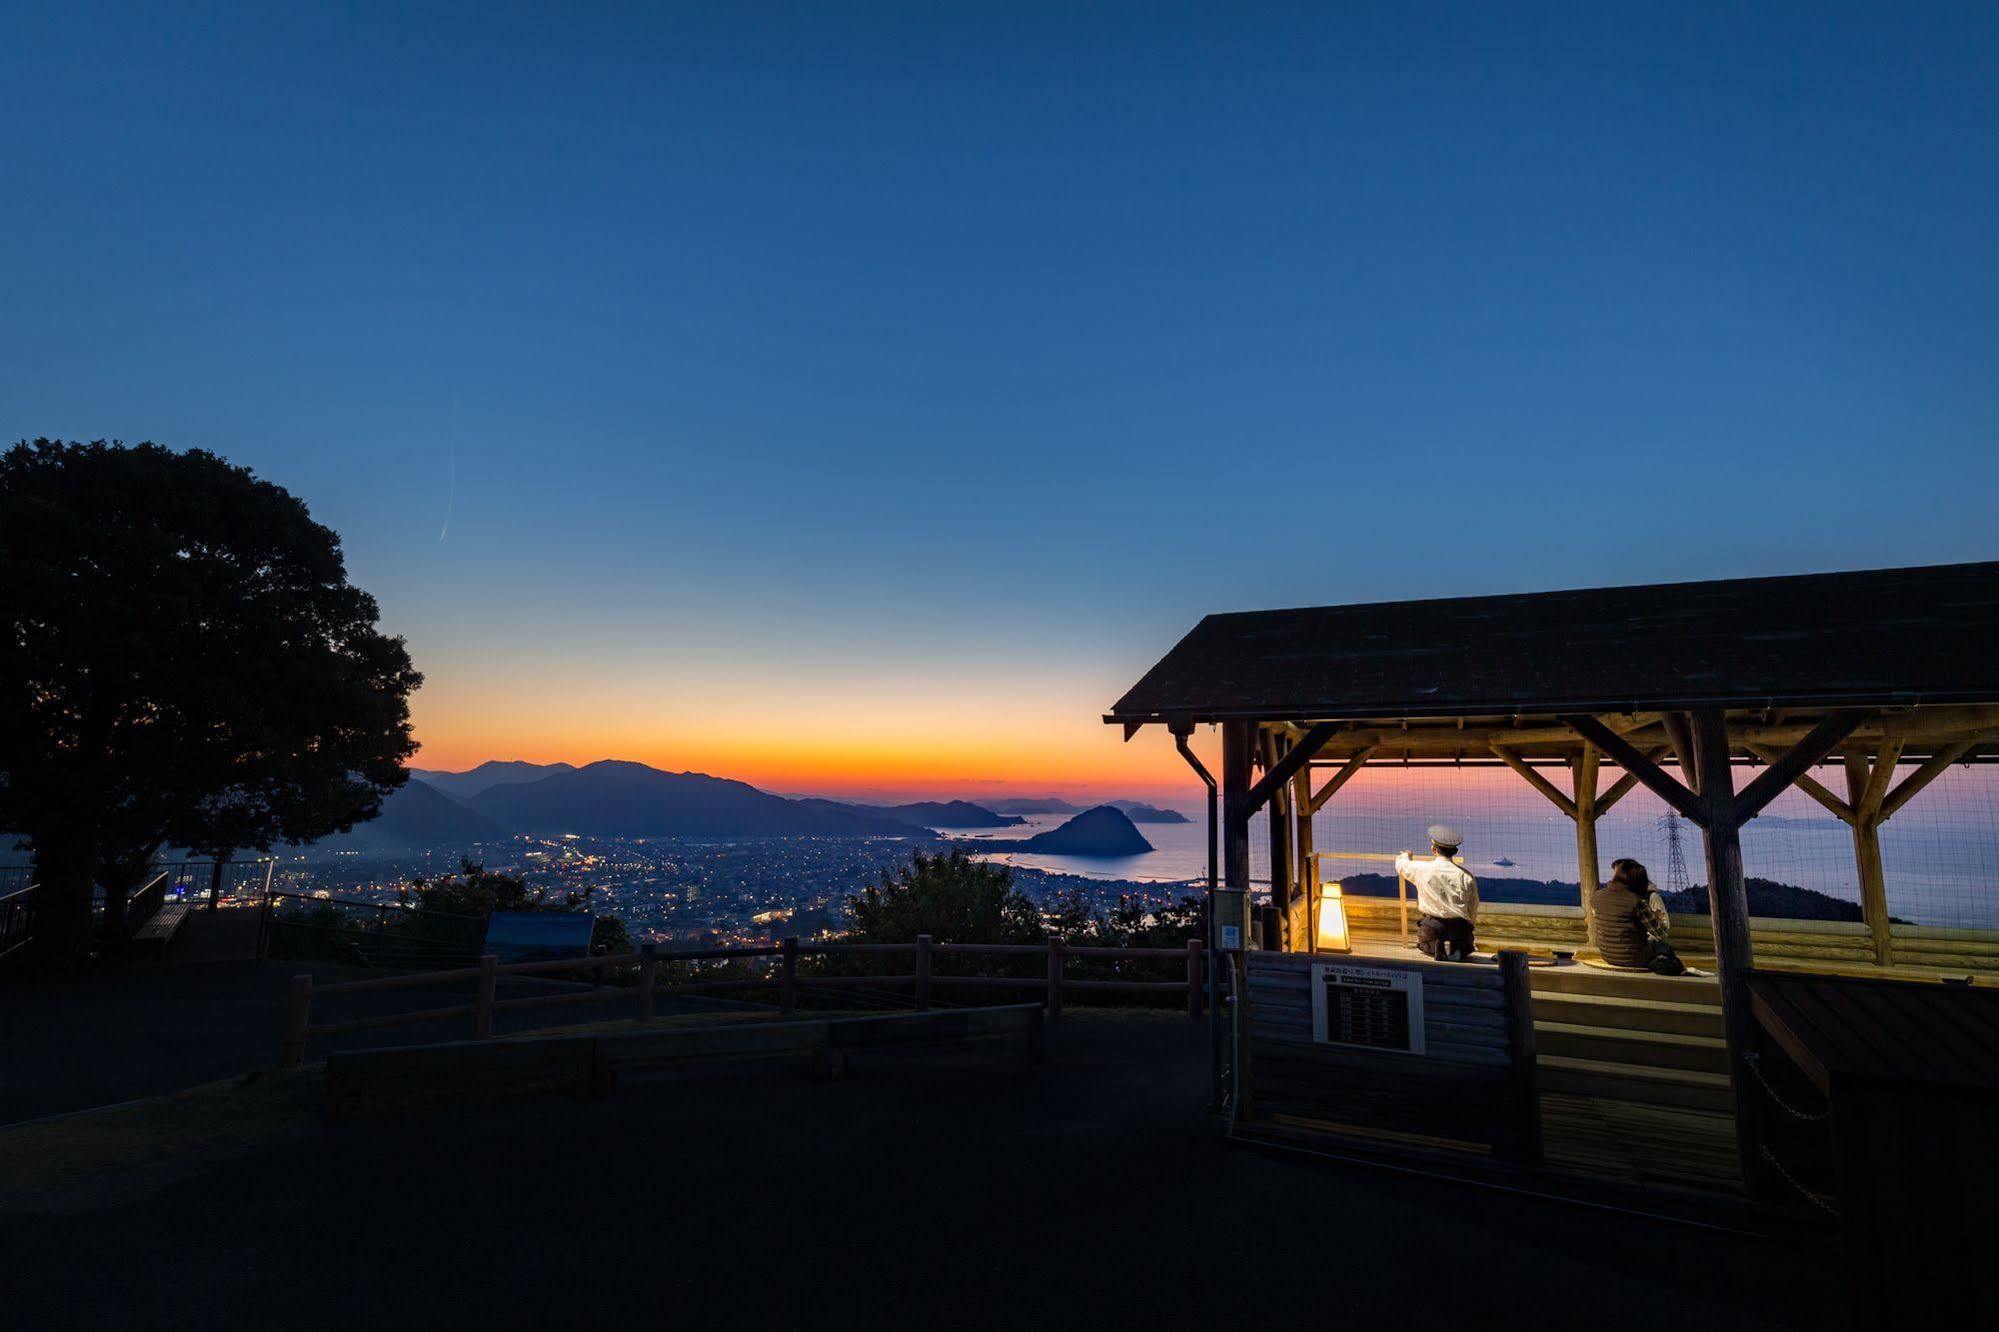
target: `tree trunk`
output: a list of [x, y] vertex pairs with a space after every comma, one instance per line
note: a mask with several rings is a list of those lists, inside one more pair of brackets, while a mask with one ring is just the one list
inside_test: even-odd
[[91, 946], [91, 903], [94, 853], [85, 847], [45, 846], [36, 844], [36, 909], [33, 954], [41, 965], [58, 966], [86, 958]]

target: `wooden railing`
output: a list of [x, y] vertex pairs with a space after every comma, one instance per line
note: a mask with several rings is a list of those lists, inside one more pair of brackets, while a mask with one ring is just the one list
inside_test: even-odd
[[37, 906], [35, 885], [31, 884], [0, 897], [0, 963], [6, 962], [27, 948], [33, 937]]
[[[1034, 945], [939, 944], [926, 935], [906, 944], [804, 943], [792, 937], [772, 946], [663, 951], [651, 945], [631, 953], [505, 964], [488, 954], [475, 966], [316, 985], [310, 974], [293, 977], [284, 1004], [280, 1062], [290, 1068], [302, 1063], [310, 1038], [381, 1028], [470, 1019], [473, 1038], [491, 1038], [495, 1012], [618, 998], [629, 994], [635, 1021], [650, 1020], [661, 988], [682, 992], [776, 989], [780, 1011], [795, 1012], [802, 989], [910, 989], [916, 1009], [929, 1009], [935, 990], [955, 987], [1039, 991], [1049, 1019], [1061, 1017], [1065, 994], [1183, 995], [1188, 1018], [1197, 1020], [1203, 1012], [1205, 955], [1201, 940], [1189, 939], [1184, 948], [1080, 947], [1054, 940]], [[316, 999], [386, 990], [468, 984], [474, 986], [470, 1002], [315, 1024], [312, 1009]], [[636, 966], [636, 984], [629, 989], [604, 987], [498, 998], [498, 980], [505, 976], [557, 976], [569, 973], [602, 973]], [[1067, 977], [1068, 960], [1184, 961], [1184, 978], [1164, 981]], [[801, 957], [862, 957], [871, 955], [911, 956], [914, 969], [908, 974], [800, 974]], [[774, 959], [776, 964], [763, 976], [662, 982], [662, 963]], [[950, 957], [1046, 958], [1041, 976], [940, 975], [934, 961]]]

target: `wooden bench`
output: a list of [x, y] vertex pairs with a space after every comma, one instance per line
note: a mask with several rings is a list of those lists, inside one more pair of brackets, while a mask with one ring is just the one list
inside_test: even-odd
[[157, 957], [163, 957], [166, 949], [186, 921], [191, 909], [185, 902], [169, 902], [160, 906], [131, 937], [129, 942], [132, 949], [148, 951]]

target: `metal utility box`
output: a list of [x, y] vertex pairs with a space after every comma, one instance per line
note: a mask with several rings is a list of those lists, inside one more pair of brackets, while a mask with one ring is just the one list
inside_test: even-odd
[[1250, 939], [1248, 894], [1241, 890], [1217, 888], [1212, 891], [1212, 931], [1211, 946], [1218, 950], [1235, 952], [1247, 949]]

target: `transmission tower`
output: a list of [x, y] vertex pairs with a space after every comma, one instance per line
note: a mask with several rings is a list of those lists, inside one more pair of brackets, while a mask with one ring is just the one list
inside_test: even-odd
[[1682, 842], [1682, 823], [1680, 814], [1670, 812], [1659, 819], [1659, 825], [1665, 834], [1667, 845], [1666, 891], [1668, 895], [1685, 892], [1690, 886], [1689, 875]]

